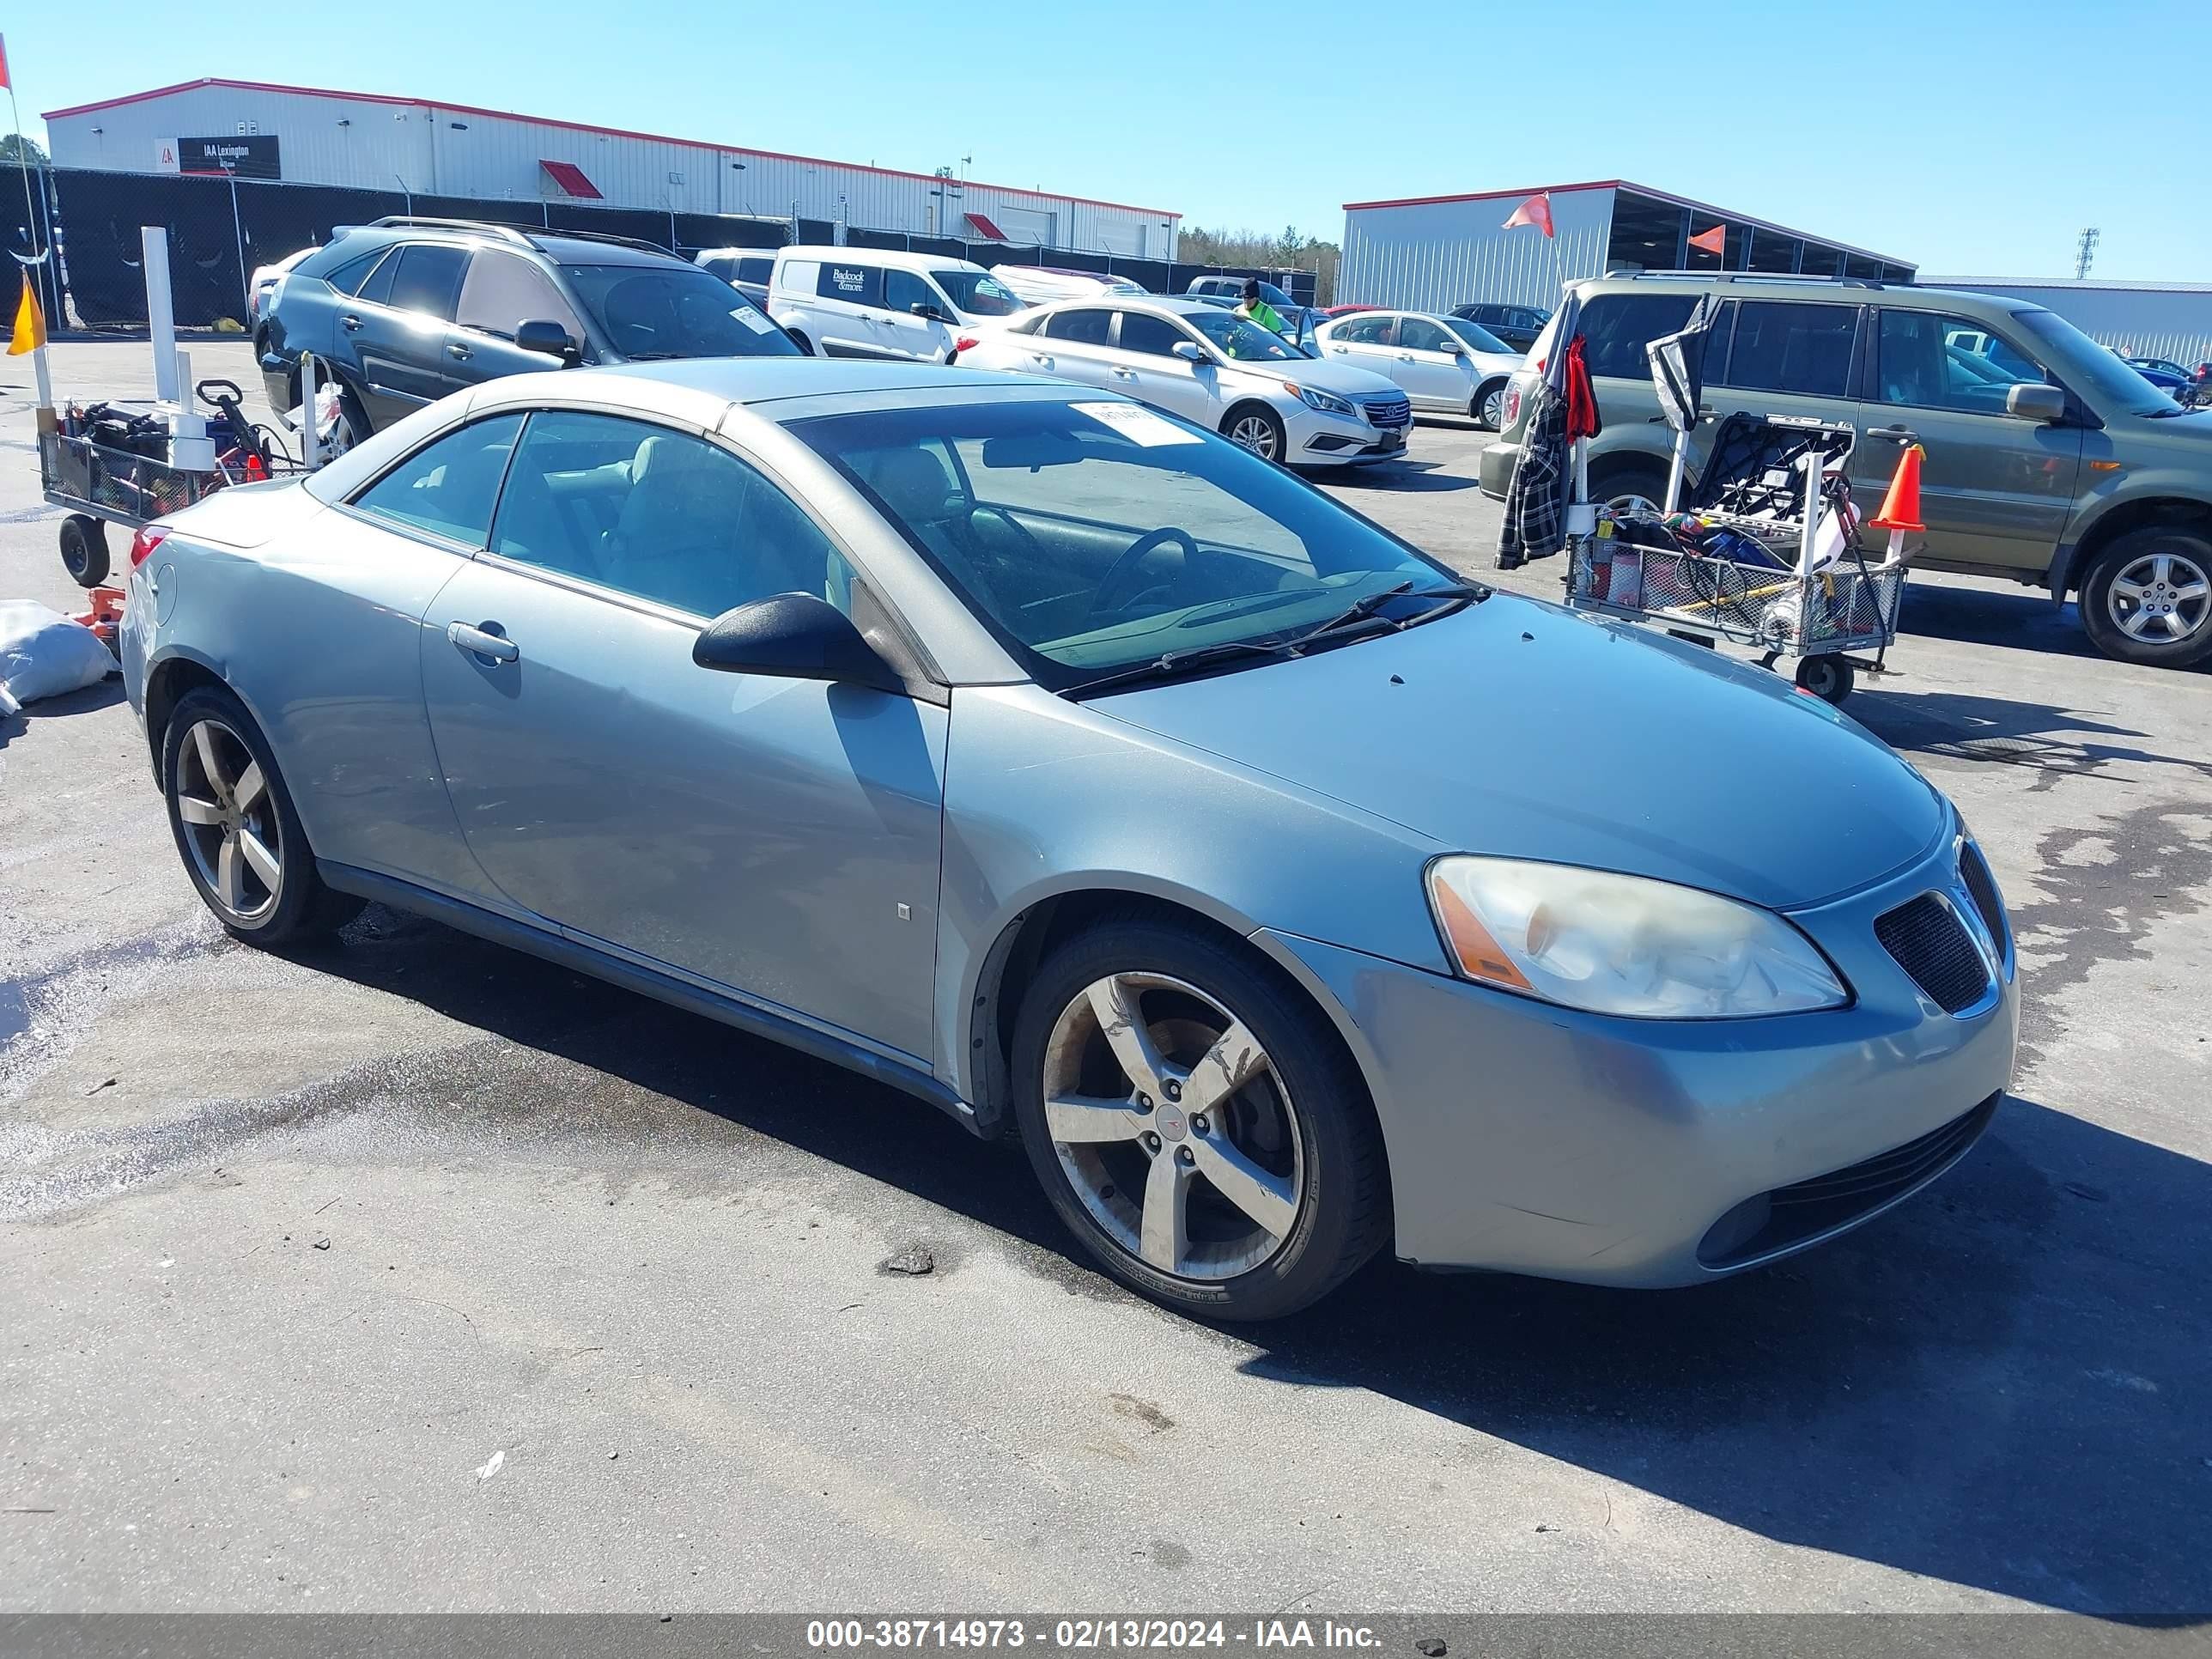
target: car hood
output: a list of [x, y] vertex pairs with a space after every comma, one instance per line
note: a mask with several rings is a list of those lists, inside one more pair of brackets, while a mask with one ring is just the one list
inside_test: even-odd
[[1320, 359], [1297, 359], [1273, 363], [1236, 363], [1229, 366], [1242, 373], [1254, 374], [1277, 383], [1287, 379], [1341, 395], [1356, 397], [1401, 395], [1395, 384], [1378, 374]]
[[1565, 863], [1669, 880], [1781, 909], [1806, 906], [1875, 882], [1927, 853], [1950, 823], [1943, 799], [1885, 744], [1779, 676], [1731, 663], [1705, 648], [1500, 593], [1453, 617], [1309, 656], [1095, 700], [1097, 711], [1392, 820], [1451, 849]]

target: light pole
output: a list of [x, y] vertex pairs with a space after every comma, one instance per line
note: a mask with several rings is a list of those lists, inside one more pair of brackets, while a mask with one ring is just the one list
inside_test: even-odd
[[404, 177], [397, 173], [392, 175], [403, 191], [403, 216], [411, 218], [411, 191]]
[[236, 188], [235, 161], [227, 157], [222, 160], [221, 164], [228, 181], [234, 220], [234, 241], [241, 278], [241, 294], [246, 304], [246, 314], [250, 319], [252, 309], [252, 283], [251, 272], [246, 263], [242, 224]]

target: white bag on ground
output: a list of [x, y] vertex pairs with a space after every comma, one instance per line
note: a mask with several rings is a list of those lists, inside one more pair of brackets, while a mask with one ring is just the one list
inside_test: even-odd
[[117, 661], [103, 641], [88, 629], [42, 605], [28, 601], [0, 601], [0, 717], [17, 713], [23, 704], [96, 684], [118, 668]]

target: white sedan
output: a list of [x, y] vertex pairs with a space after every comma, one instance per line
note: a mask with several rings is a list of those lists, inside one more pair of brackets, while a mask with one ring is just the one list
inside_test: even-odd
[[1525, 360], [1472, 320], [1419, 313], [1376, 309], [1350, 313], [1330, 319], [1314, 331], [1314, 341], [1325, 357], [1384, 375], [1403, 390], [1416, 410], [1468, 415], [1485, 429], [1501, 429], [1504, 392], [1510, 378]]
[[1386, 378], [1346, 363], [1310, 357], [1293, 344], [1231, 312], [1189, 299], [1114, 296], [1038, 307], [999, 328], [964, 332], [957, 343], [958, 365], [1045, 376], [1121, 393], [1222, 434], [1266, 459], [1294, 465], [1328, 465], [1393, 459], [1404, 454], [1412, 409], [1405, 393]]

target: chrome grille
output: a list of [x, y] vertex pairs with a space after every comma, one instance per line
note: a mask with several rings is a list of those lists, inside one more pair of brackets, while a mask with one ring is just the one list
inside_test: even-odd
[[1381, 396], [1358, 399], [1370, 423], [1377, 428], [1390, 429], [1409, 426], [1412, 414], [1409, 399], [1401, 395], [1395, 397]]

